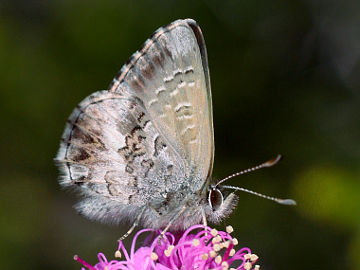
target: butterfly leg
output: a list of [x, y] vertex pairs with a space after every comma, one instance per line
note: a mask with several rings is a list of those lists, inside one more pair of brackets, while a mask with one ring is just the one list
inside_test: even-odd
[[207, 230], [208, 226], [207, 228], [207, 221], [204, 208], [201, 209], [201, 210], [203, 222], [205, 233], [206, 239], [208, 234]]
[[131, 227], [118, 241], [122, 241], [123, 240], [133, 232], [133, 231], [139, 223], [140, 220], [146, 208], [146, 206], [143, 206], [140, 213], [138, 215], [136, 219]]
[[168, 231], [172, 224], [176, 221], [179, 216], [180, 218], [180, 215], [184, 213], [184, 212], [187, 208], [187, 206], [185, 203], [182, 208], [183, 209], [181, 209], [174, 215], [172, 217], [167, 225], [161, 233], [159, 238], [158, 241], [161, 242], [161, 240], [164, 236], [167, 231]]

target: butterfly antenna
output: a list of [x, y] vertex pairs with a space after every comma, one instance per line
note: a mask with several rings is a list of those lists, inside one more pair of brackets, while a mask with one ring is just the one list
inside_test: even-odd
[[279, 154], [274, 158], [267, 161], [261, 164], [256, 166], [233, 174], [219, 181], [215, 186], [215, 187], [224, 182], [234, 177], [245, 174], [251, 172], [255, 171], [262, 168], [274, 166], [276, 164], [282, 159], [282, 156]]
[[265, 195], [259, 193], [243, 188], [231, 186], [224, 185], [220, 187], [227, 189], [231, 189], [241, 191], [255, 195], [259, 197], [260, 197], [277, 202], [277, 203], [285, 205], [296, 205], [296, 203], [294, 200], [290, 199], [281, 199]]

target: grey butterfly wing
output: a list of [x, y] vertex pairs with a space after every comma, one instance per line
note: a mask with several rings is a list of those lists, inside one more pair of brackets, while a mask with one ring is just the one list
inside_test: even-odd
[[121, 70], [119, 75], [113, 81], [109, 91], [136, 97], [148, 113], [167, 144], [173, 148], [178, 155], [178, 162], [183, 164], [185, 168], [185, 177], [190, 181], [192, 186], [195, 190], [200, 188], [212, 171], [214, 152], [211, 94], [206, 48], [203, 36], [199, 27], [192, 19], [175, 21], [171, 24], [156, 31], [153, 35], [144, 45], [142, 49], [135, 53], [129, 61]]
[[59, 151], [56, 160], [62, 172], [60, 182], [62, 186], [73, 188], [82, 193], [85, 198], [78, 203], [76, 207], [80, 213], [87, 217], [105, 222], [118, 223], [128, 218], [131, 222], [136, 218], [140, 208], [145, 205], [153, 198], [160, 198], [168, 185], [167, 181], [171, 175], [181, 176], [184, 168], [176, 162], [176, 154], [164, 144], [156, 144], [159, 134], [146, 113], [134, 99], [115, 93], [107, 91], [99, 91], [89, 96], [78, 105], [69, 118], [63, 134]]
[[97, 92], [87, 98], [78, 105], [69, 118], [56, 159], [62, 172], [60, 183], [66, 187], [71, 187], [81, 192], [85, 197], [77, 206], [78, 210], [87, 217], [105, 222], [119, 223], [124, 219], [134, 220], [139, 212], [140, 207], [155, 199], [164, 199], [167, 192], [179, 190], [183, 185], [191, 186], [195, 190], [199, 189], [204, 183], [212, 169], [214, 145], [213, 140], [210, 87], [205, 44], [199, 28], [193, 20], [179, 20], [157, 31], [145, 44], [142, 49], [135, 53], [114, 80], [109, 90]]

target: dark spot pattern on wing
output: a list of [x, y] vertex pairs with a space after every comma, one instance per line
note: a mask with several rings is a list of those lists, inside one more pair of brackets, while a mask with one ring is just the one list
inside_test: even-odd
[[153, 160], [149, 159], [145, 160], [144, 159], [141, 163], [141, 166], [145, 169], [144, 176], [147, 177], [149, 172], [152, 167], [153, 169], [154, 164]]
[[168, 146], [163, 142], [163, 141], [160, 136], [158, 136], [155, 138], [154, 145], [154, 156], [157, 157], [160, 153], [160, 151], [164, 149], [164, 148]]
[[139, 126], [135, 126], [132, 130], [129, 135], [126, 136], [125, 141], [126, 146], [123, 147], [118, 150], [118, 152], [125, 160], [129, 162], [133, 162], [135, 158], [135, 157], [142, 156], [146, 154], [146, 150], [145, 146], [142, 141], [146, 139], [146, 137], [140, 134], [144, 133], [142, 132], [142, 128]]
[[79, 148], [76, 155], [72, 158], [73, 160], [77, 162], [87, 160], [92, 156], [84, 149], [82, 148]]
[[143, 61], [145, 66], [142, 70], [142, 73], [144, 77], [148, 80], [150, 80], [155, 76], [156, 72], [155, 73], [156, 68], [154, 64], [152, 62], [148, 55], [146, 55], [146, 54], [142, 56], [147, 58], [147, 61]]

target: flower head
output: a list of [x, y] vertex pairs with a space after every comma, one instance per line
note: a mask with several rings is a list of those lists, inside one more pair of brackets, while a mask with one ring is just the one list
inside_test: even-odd
[[[194, 225], [185, 231], [182, 235], [178, 235], [167, 232], [162, 240], [160, 234], [151, 241], [149, 245], [140, 247], [135, 251], [135, 246], [138, 236], [146, 232], [157, 232], [151, 229], [145, 229], [138, 231], [134, 237], [129, 254], [121, 241], [115, 254], [116, 259], [109, 261], [102, 252], [98, 254], [99, 261], [94, 267], [77, 256], [73, 257], [84, 266], [91, 270], [149, 270], [153, 269], [158, 270], [196, 269], [202, 270], [205, 269], [237, 269], [242, 270], [259, 269], [259, 265], [254, 265], [258, 258], [255, 254], [252, 254], [250, 249], [246, 247], [240, 249], [236, 251], [235, 246], [239, 244], [237, 238], [232, 238], [230, 234], [233, 230], [231, 226], [227, 226], [226, 231], [219, 231], [207, 227], [205, 230], [203, 225]], [[231, 268], [235, 263], [238, 268]]]

